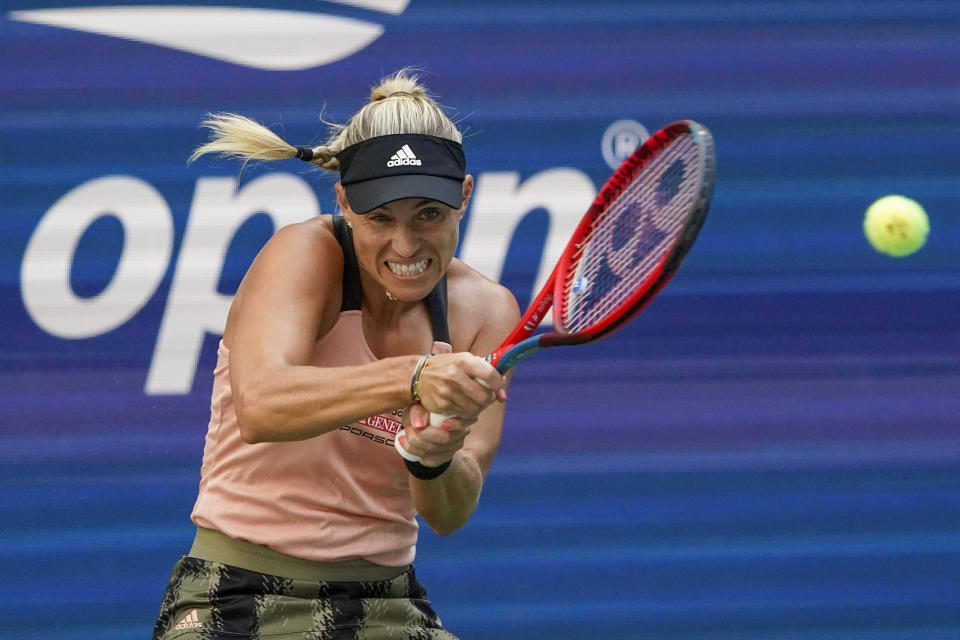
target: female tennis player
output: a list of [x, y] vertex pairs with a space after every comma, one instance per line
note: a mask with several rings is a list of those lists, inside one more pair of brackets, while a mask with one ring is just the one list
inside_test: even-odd
[[[362, 638], [454, 638], [442, 625], [413, 571], [418, 515], [441, 536], [454, 532], [470, 518], [500, 440], [507, 380], [479, 357], [492, 351], [520, 318], [517, 303], [508, 291], [453, 257], [474, 181], [466, 172], [461, 132], [406, 69], [383, 80], [372, 92], [369, 102], [321, 147], [293, 146], [254, 121], [230, 113], [213, 116], [205, 124], [213, 135], [192, 157], [214, 152], [247, 161], [298, 158], [340, 174], [335, 193], [342, 216], [323, 215], [279, 230], [256, 258], [238, 290], [220, 343], [198, 497], [191, 516], [198, 529], [193, 545], [174, 567], [155, 627], [154, 638], [339, 638], [345, 629]], [[398, 456], [393, 442], [403, 428], [402, 447], [421, 460], [413, 463]], [[455, 416], [430, 427], [430, 411]]]

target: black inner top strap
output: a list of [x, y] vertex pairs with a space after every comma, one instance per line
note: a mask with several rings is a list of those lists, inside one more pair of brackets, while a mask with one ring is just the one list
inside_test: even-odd
[[[355, 253], [351, 230], [342, 216], [336, 215], [333, 218], [335, 236], [343, 251], [344, 263], [341, 311], [360, 310], [363, 296], [358, 261]], [[451, 343], [447, 318], [447, 283], [445, 275], [427, 297], [425, 301], [431, 320], [433, 336], [434, 340]]]

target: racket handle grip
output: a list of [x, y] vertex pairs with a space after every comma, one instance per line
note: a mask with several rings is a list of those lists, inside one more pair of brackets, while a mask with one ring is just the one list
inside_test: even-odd
[[[396, 435], [394, 439], [395, 448], [401, 457], [410, 462], [419, 462], [422, 458], [407, 451], [400, 442], [400, 437], [405, 435], [405, 430], [401, 429]], [[447, 419], [454, 416], [431, 412], [430, 417], [430, 426], [439, 426]]]
[[444, 421], [455, 416], [431, 412], [430, 415], [430, 426], [441, 426]]
[[409, 453], [400, 442], [400, 438], [405, 434], [405, 430], [401, 429], [396, 435], [394, 439], [395, 448], [401, 457], [410, 462], [419, 462], [422, 457]]
[[[396, 435], [394, 441], [395, 447], [399, 454], [406, 460], [413, 462], [419, 462], [422, 458], [407, 451], [400, 442], [400, 437], [405, 434], [405, 430], [401, 429]], [[430, 415], [430, 426], [441, 426], [444, 421], [455, 416], [431, 412]], [[474, 379], [483, 386], [489, 388], [485, 382], [477, 378]]]
[[[444, 421], [455, 416], [431, 412], [430, 415], [430, 426], [441, 426]], [[482, 380], [478, 378], [474, 378], [477, 383], [484, 387], [489, 389], [489, 386]]]

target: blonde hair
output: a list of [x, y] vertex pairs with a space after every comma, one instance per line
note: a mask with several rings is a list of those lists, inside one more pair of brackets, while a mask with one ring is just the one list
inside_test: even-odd
[[[409, 69], [403, 69], [383, 79], [371, 91], [369, 101], [345, 125], [326, 123], [334, 130], [326, 143], [310, 148], [312, 155], [311, 164], [330, 171], [337, 171], [339, 167], [338, 155], [344, 148], [373, 137], [394, 134], [425, 134], [462, 142], [462, 134], [454, 123], [420, 83], [419, 77]], [[246, 163], [252, 160], [267, 161], [298, 157], [298, 149], [263, 125], [243, 116], [230, 113], [211, 114], [202, 124], [212, 132], [210, 141], [197, 148], [190, 157], [189, 163], [208, 153], [241, 159]]]

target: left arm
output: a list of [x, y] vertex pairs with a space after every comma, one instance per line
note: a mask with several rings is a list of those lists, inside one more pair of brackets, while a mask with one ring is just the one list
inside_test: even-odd
[[[429, 425], [429, 412], [419, 403], [408, 411], [413, 428], [408, 430], [407, 444], [412, 452], [423, 456], [422, 464], [434, 467], [450, 459], [450, 467], [436, 479], [423, 480], [410, 476], [411, 493], [416, 510], [428, 525], [439, 535], [449, 535], [464, 525], [476, 509], [484, 480], [491, 466], [500, 442], [505, 408], [505, 391], [490, 395], [491, 403], [476, 416], [465, 416], [448, 420], [448, 428], [427, 426], [417, 430], [418, 420]], [[518, 306], [511, 293], [500, 285], [486, 281], [484, 296], [470, 296], [473, 302], [461, 317], [476, 322], [479, 329], [469, 349], [474, 355], [485, 356], [498, 346], [520, 318]], [[478, 360], [477, 364], [487, 368], [491, 366]]]
[[[448, 535], [465, 525], [477, 506], [484, 480], [491, 466], [500, 441], [504, 411], [504, 402], [495, 402], [484, 410], [472, 425], [466, 420], [456, 419], [446, 438], [440, 436], [448, 445], [462, 438], [462, 446], [453, 455], [449, 469], [435, 479], [423, 480], [410, 476], [410, 486], [416, 510], [428, 525], [439, 535]], [[428, 457], [422, 459], [423, 464], [436, 466], [437, 459]], [[428, 422], [430, 413], [418, 405]], [[426, 427], [432, 431], [440, 427]], [[412, 410], [412, 417], [419, 413]]]

